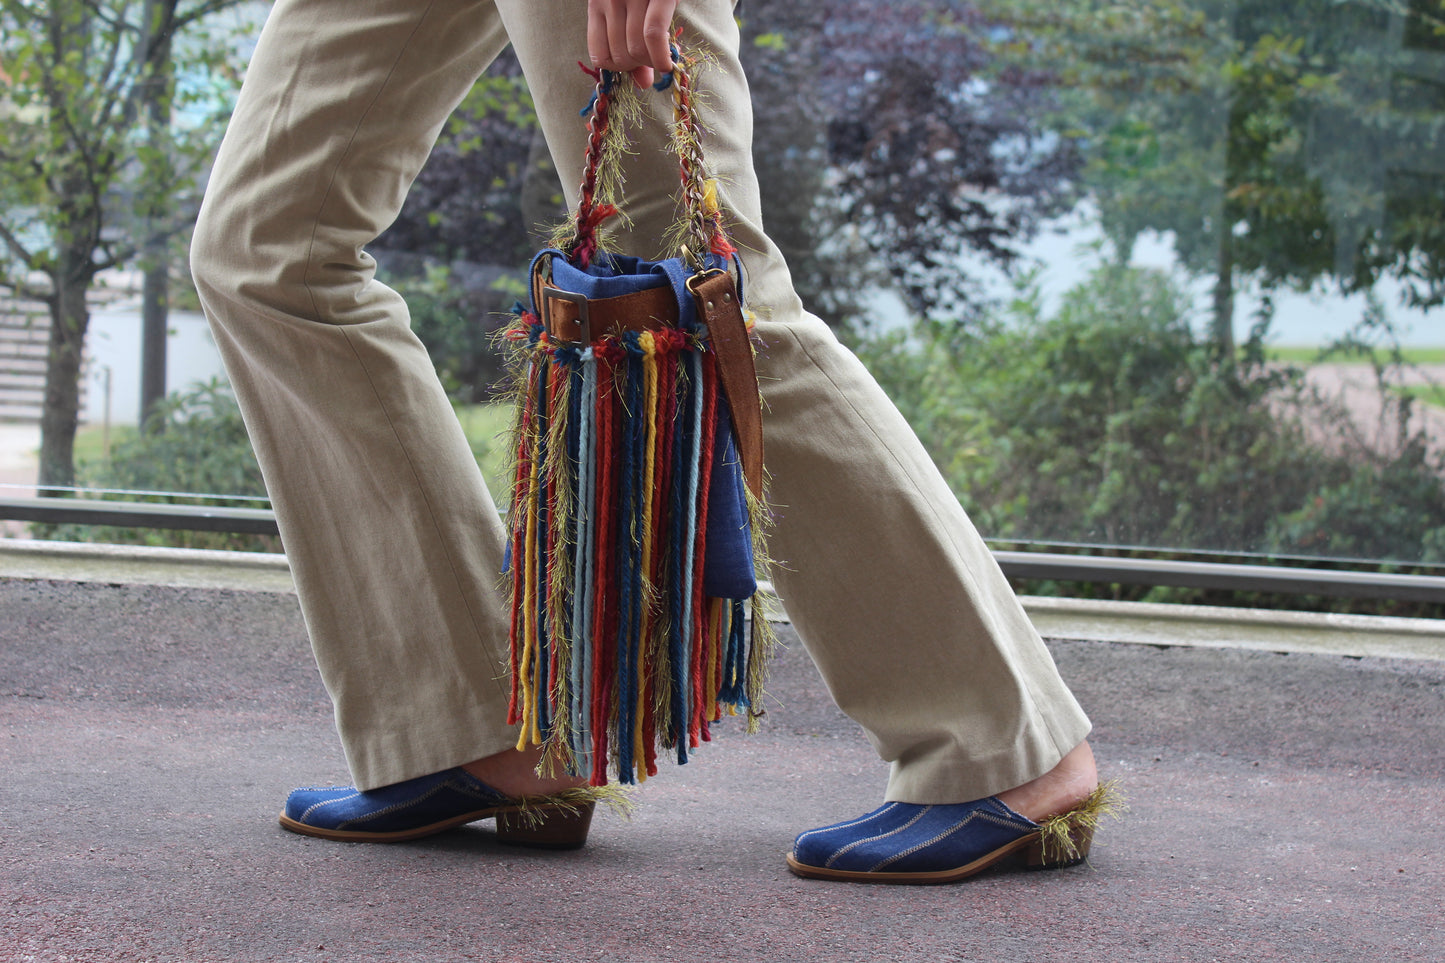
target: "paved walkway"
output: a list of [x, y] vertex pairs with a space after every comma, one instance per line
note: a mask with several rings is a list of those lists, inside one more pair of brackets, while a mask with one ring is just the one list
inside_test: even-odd
[[[0, 497], [27, 497], [34, 496], [38, 470], [38, 453], [40, 441], [39, 425], [0, 422]], [[28, 530], [25, 523], [0, 519], [0, 537], [23, 537]]]
[[38, 425], [0, 422], [0, 483], [31, 486], [35, 485], [38, 466], [38, 453], [40, 442], [40, 430]]
[[[1306, 381], [1325, 400], [1349, 414], [1350, 440], [1354, 445], [1388, 458], [1398, 453], [1399, 443], [1396, 409], [1387, 409], [1372, 368], [1367, 364], [1325, 363], [1307, 368]], [[1421, 434], [1431, 455], [1437, 459], [1445, 455], [1445, 408], [1423, 403], [1415, 403], [1408, 427], [1411, 432]], [[1426, 364], [1406, 367], [1391, 373], [1391, 383], [1413, 387], [1438, 387], [1445, 384], [1445, 364]], [[1337, 427], [1322, 433], [1316, 432], [1320, 439], [1333, 448], [1341, 444]]]
[[781, 861], [794, 832], [873, 808], [886, 775], [857, 728], [837, 713], [796, 643], [778, 658], [765, 732], [749, 739], [728, 728], [687, 767], [668, 769], [643, 789], [633, 821], [600, 816], [587, 850], [547, 855], [498, 846], [486, 824], [406, 846], [349, 846], [296, 837], [278, 829], [273, 818], [290, 786], [345, 780], [325, 697], [310, 662], [294, 595], [0, 579], [0, 961], [625, 961], [1213, 961], [1438, 961], [1445, 956], [1445, 878], [1439, 834], [1445, 807], [1445, 662], [1370, 659], [1097, 642], [1052, 642], [1055, 657], [1095, 720], [1094, 746], [1106, 775], [1123, 780], [1133, 812], [1101, 833], [1091, 866], [1053, 873], [997, 871], [951, 887], [860, 887], [795, 879]]

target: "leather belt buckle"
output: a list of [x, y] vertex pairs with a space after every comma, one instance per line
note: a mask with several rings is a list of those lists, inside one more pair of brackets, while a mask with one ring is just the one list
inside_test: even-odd
[[576, 304], [578, 315], [579, 337], [578, 342], [583, 345], [591, 345], [592, 335], [590, 319], [589, 301], [586, 296], [544, 284], [542, 291], [543, 297], [543, 321], [548, 331], [555, 334], [559, 333], [552, 321], [551, 299], [555, 298]]

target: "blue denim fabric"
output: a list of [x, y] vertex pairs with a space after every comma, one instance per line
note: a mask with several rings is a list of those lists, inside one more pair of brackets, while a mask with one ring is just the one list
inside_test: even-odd
[[360, 791], [352, 787], [312, 787], [293, 790], [288, 797], [284, 812], [287, 817], [308, 826], [332, 830], [385, 833], [406, 831], [442, 822], [471, 813], [482, 819], [499, 807], [512, 805], [516, 802], [459, 768], [454, 768], [368, 791]]
[[1016, 813], [994, 797], [966, 803], [933, 805], [893, 802], [857, 819], [805, 832], [797, 837], [792, 854], [795, 861], [809, 866], [849, 872], [880, 873], [927, 873], [959, 869], [1040, 829], [1038, 824]]
[[739, 453], [734, 440], [730, 414], [726, 405], [719, 404], [716, 428], [715, 451], [709, 491], [706, 542], [704, 548], [704, 593], [711, 598], [746, 600], [756, 592], [757, 586], [749, 515]]
[[[726, 404], [719, 404], [716, 431], [716, 452], [711, 473], [704, 565], [704, 593], [711, 598], [748, 599], [757, 591], [751, 529], [739, 454], [733, 436], [730, 413]], [[651, 261], [624, 255], [599, 253], [586, 270], [573, 265], [560, 250], [541, 251], [537, 258], [550, 257], [551, 284], [559, 289], [594, 299], [615, 297], [653, 288], [671, 287], [679, 310], [679, 325], [685, 330], [695, 330], [699, 325], [695, 302], [686, 282], [696, 273], [679, 258]], [[715, 255], [708, 255], [708, 269], [727, 269], [727, 261]], [[533, 304], [534, 313], [541, 307]]]

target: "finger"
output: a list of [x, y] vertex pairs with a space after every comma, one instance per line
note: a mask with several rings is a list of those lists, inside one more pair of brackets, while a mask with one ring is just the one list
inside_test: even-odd
[[619, 0], [612, 3], [608, 12], [606, 28], [611, 59], [609, 69], [625, 72], [637, 67], [640, 62], [629, 55], [628, 27], [629, 17], [626, 3]]
[[607, 67], [612, 59], [608, 36], [607, 15], [605, 8], [606, 0], [589, 0], [587, 18], [587, 45], [588, 55], [594, 67]]
[[648, 63], [659, 72], [665, 73], [672, 70], [673, 65], [671, 54], [671, 24], [678, 0], [650, 0], [641, 25], [641, 36], [645, 49], [644, 63]]
[[635, 86], [640, 90], [645, 90], [651, 87], [655, 81], [655, 73], [653, 68], [649, 66], [640, 66], [629, 72]]

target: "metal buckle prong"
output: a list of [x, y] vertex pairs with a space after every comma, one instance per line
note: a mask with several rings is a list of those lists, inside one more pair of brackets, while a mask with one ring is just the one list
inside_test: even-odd
[[590, 345], [592, 341], [592, 335], [590, 321], [589, 301], [586, 296], [548, 285], [544, 285], [542, 289], [543, 311], [543, 320], [548, 332], [558, 333], [552, 322], [550, 300], [554, 298], [571, 302], [577, 306], [579, 331], [579, 344]]

